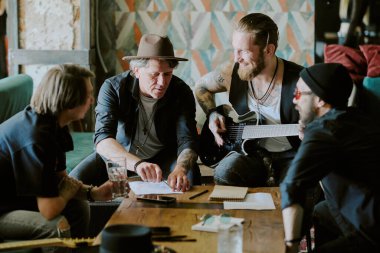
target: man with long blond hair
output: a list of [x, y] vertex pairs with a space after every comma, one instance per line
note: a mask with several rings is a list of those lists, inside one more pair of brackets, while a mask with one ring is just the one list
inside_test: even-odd
[[94, 101], [91, 79], [94, 76], [92, 72], [82, 67], [74, 65], [60, 65], [50, 69], [43, 78], [32, 97], [30, 105], [0, 125], [0, 238], [7, 240], [15, 240], [36, 239], [52, 237], [81, 237], [86, 236], [89, 223], [89, 209], [87, 200], [110, 200], [112, 184], [108, 182], [99, 187], [92, 187], [66, 175], [66, 157], [65, 152], [73, 150], [73, 142], [69, 132], [68, 126], [70, 122], [82, 119]]

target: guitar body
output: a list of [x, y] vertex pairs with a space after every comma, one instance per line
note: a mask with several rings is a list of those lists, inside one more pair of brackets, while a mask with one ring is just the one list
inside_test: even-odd
[[225, 117], [225, 123], [227, 132], [222, 135], [224, 142], [223, 146], [220, 147], [216, 144], [215, 139], [213, 134], [210, 130], [208, 125], [209, 123], [209, 119], [206, 120], [201, 131], [200, 140], [200, 154], [199, 152], [200, 159], [205, 166], [215, 167], [219, 162], [222, 159], [231, 151], [241, 152], [243, 143], [242, 134], [244, 127], [248, 124], [255, 124], [256, 120], [252, 121], [252, 115], [255, 112], [249, 112], [250, 116], [249, 118], [246, 114], [241, 116], [248, 119], [247, 122], [235, 123], [231, 117], [227, 116], [223, 109], [223, 106], [219, 106], [217, 111]]
[[[216, 144], [215, 139], [213, 134], [210, 130], [208, 126], [209, 119], [207, 119], [202, 129], [200, 139], [200, 159], [202, 163], [208, 166], [214, 166], [224, 157], [231, 151], [236, 151], [240, 150], [242, 140], [231, 140], [228, 135], [228, 132], [222, 135], [224, 141], [224, 145], [220, 147]], [[229, 117], [228, 119], [232, 121]], [[234, 124], [236, 123], [231, 123]]]

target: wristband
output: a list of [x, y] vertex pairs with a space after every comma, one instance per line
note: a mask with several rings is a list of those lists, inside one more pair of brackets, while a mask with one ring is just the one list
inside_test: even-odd
[[142, 159], [143, 160], [139, 160], [139, 161], [135, 163], [134, 168], [134, 172], [138, 171], [137, 170], [138, 165], [139, 165], [144, 162], [146, 161]]
[[87, 199], [89, 202], [93, 202], [95, 201], [91, 195], [91, 192], [94, 187], [95, 186], [90, 185], [87, 189], [86, 187], [86, 195]]

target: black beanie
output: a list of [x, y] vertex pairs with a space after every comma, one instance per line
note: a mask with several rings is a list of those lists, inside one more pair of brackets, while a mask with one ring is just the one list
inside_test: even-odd
[[303, 80], [316, 95], [326, 102], [330, 104], [335, 107], [341, 107], [345, 108], [347, 105], [349, 96], [350, 96], [353, 86], [353, 82], [347, 70], [343, 65], [336, 63], [320, 63], [304, 69], [300, 72], [300, 76]]

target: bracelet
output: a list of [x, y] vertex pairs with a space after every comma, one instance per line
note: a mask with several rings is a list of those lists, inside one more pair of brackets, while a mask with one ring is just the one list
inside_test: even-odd
[[291, 244], [295, 243], [299, 243], [302, 239], [303, 238], [296, 238], [294, 239], [286, 240], [285, 238], [284, 242], [287, 243], [291, 243]]
[[86, 195], [87, 199], [89, 202], [93, 202], [95, 201], [91, 195], [91, 192], [94, 187], [95, 186], [91, 185], [87, 188], [86, 189]]
[[146, 161], [142, 159], [143, 160], [139, 160], [139, 161], [135, 163], [134, 168], [134, 172], [138, 171], [137, 170], [138, 165], [139, 165], [144, 162]]

